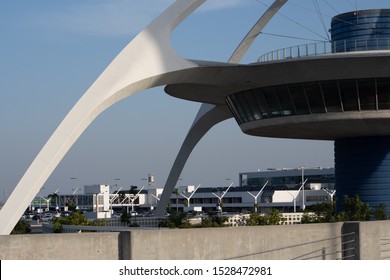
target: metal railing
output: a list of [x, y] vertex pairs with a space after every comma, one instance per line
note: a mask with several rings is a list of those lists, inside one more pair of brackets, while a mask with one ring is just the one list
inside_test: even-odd
[[385, 259], [390, 259], [390, 238], [381, 238], [380, 241], [380, 257], [382, 260]]
[[306, 57], [330, 54], [339, 53], [353, 52], [364, 51], [371, 51], [390, 50], [390, 39], [369, 39], [367, 40], [345, 40], [329, 42], [327, 41], [320, 42], [293, 46], [272, 51], [263, 55], [258, 58], [257, 62], [269, 62], [273, 61], [289, 59]]
[[[344, 234], [340, 235], [313, 241], [297, 244], [287, 246], [244, 255], [234, 257], [228, 259], [236, 259], [252, 257], [259, 257], [260, 255], [274, 253], [274, 252], [292, 249], [296, 249], [302, 247], [306, 247], [310, 245], [317, 248], [292, 258], [292, 260], [296, 260], [331, 259], [335, 260], [350, 259], [355, 259], [356, 241], [356, 233], [354, 232]], [[326, 257], [331, 256], [330, 259]], [[327, 244], [329, 246], [323, 246]]]

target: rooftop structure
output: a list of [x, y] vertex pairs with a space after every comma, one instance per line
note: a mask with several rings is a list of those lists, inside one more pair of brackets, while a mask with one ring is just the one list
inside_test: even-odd
[[191, 84], [187, 83], [168, 85], [165, 89], [167, 93], [180, 98], [211, 103], [217, 106], [227, 105], [231, 113], [244, 133], [256, 136], [335, 141], [335, 178], [338, 202], [342, 201], [343, 196], [359, 195], [362, 200], [374, 208], [383, 202], [390, 211], [390, 127], [390, 9], [377, 10], [356, 11], [339, 15], [332, 18], [330, 47], [311, 52], [306, 48], [296, 47], [296, 54], [287, 48], [282, 52], [278, 51], [254, 64], [243, 66], [239, 69], [227, 66], [216, 75], [213, 68], [200, 82]]
[[306, 179], [306, 186], [312, 186], [312, 188], [317, 188], [317, 189], [322, 187], [327, 188], [334, 189], [335, 179], [335, 172], [334, 168], [306, 168], [303, 167], [294, 169], [288, 168], [277, 169], [273, 168], [269, 168], [265, 171], [247, 172], [241, 172], [239, 175], [239, 186], [256, 186], [263, 185], [267, 183], [271, 185], [283, 185], [289, 188], [295, 188], [296, 186], [300, 186]]

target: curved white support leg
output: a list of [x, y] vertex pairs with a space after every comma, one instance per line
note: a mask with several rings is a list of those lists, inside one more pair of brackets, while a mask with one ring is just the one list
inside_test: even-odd
[[203, 137], [214, 125], [231, 117], [231, 115], [228, 111], [227, 107], [221, 107], [208, 104], [202, 104], [197, 116], [184, 141], [172, 167], [160, 198], [155, 214], [157, 216], [164, 216], [166, 209], [180, 175], [193, 149]]
[[83, 132], [100, 113], [118, 101], [142, 90], [168, 83], [181, 82], [180, 76], [176, 71], [197, 67], [198, 66], [176, 55], [170, 46], [170, 34], [175, 27], [206, 0], [178, 0], [167, 9], [133, 40], [125, 48], [113, 61], [76, 104], [68, 114], [41, 150], [17, 185], [0, 212], [0, 234], [9, 234], [27, 207], [64, 156]]
[[[163, 216], [165, 213], [171, 196], [177, 183], [181, 173], [193, 149], [208, 131], [215, 125], [231, 117], [231, 115], [225, 113], [227, 108], [221, 108], [211, 104], [203, 103], [187, 135], [175, 160], [168, 177], [162, 194], [155, 213], [156, 216]], [[264, 28], [273, 17], [288, 0], [275, 0], [273, 3], [254, 25], [241, 42], [233, 53], [228, 62], [231, 63], [239, 63], [255, 40], [261, 33]]]
[[241, 60], [255, 40], [261, 33], [264, 28], [280, 9], [286, 4], [288, 0], [276, 0], [267, 10], [260, 18], [248, 33], [236, 49], [230, 58], [228, 62], [237, 63]]

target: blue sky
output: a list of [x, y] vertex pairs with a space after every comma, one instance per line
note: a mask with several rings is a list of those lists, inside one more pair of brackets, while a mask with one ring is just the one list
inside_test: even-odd
[[[61, 1], [39, 0], [1, 0], [0, 5], [0, 132], [0, 199], [8, 195], [57, 126], [76, 102], [112, 60], [138, 32], [174, 1], [170, 0], [66, 0]], [[120, 184], [126, 187], [130, 185], [144, 185], [148, 173], [153, 173], [159, 186], [163, 185], [180, 146], [201, 104], [173, 98], [164, 93], [163, 88], [156, 88], [132, 96], [116, 104], [101, 114], [83, 134], [44, 185], [44, 194], [60, 189], [61, 193], [67, 193], [73, 188], [96, 183]], [[194, 150], [182, 174], [180, 184], [227, 185], [232, 181], [238, 184], [238, 172], [262, 170], [271, 167], [333, 167], [333, 141], [307, 141], [253, 137], [243, 134], [233, 118], [218, 125], [207, 134]], [[209, 0], [177, 29], [172, 36], [172, 45], [179, 54], [187, 58], [221, 61], [225, 62], [246, 33], [272, 1], [268, 0]], [[266, 35], [260, 37], [245, 57], [243, 63], [254, 62], [262, 54], [275, 49], [325, 39], [331, 16], [356, 9], [389, 8], [388, 1], [382, 0], [326, 0], [290, 0], [264, 31]], [[316, 13], [314, 2], [319, 4], [322, 17]], [[305, 40], [287, 38], [283, 35], [311, 39]]]

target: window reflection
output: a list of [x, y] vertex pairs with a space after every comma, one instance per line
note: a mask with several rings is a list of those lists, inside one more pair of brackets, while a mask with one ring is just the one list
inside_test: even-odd
[[342, 112], [342, 107], [341, 98], [339, 92], [339, 88], [337, 82], [338, 81], [324, 81], [320, 83], [320, 88], [321, 88], [325, 103], [327, 112]]
[[377, 109], [376, 104], [376, 99], [377, 99], [375, 87], [375, 79], [362, 79], [358, 80], [358, 91], [360, 103], [361, 110], [375, 110]]
[[311, 83], [306, 83], [304, 86], [306, 96], [310, 105], [310, 109], [311, 113], [324, 113], [326, 112], [323, 98], [319, 83], [318, 82], [315, 82]]
[[310, 112], [306, 96], [305, 94], [303, 85], [299, 84], [297, 85], [293, 85], [289, 86], [291, 96], [296, 109], [296, 114], [300, 115], [303, 114], [309, 114]]
[[348, 111], [385, 110], [390, 110], [390, 78], [371, 78], [367, 79], [359, 79], [335, 80], [282, 85], [253, 89], [233, 94], [226, 98], [226, 102], [236, 120], [239, 124], [259, 120], [265, 118], [271, 118], [298, 115]]
[[295, 115], [296, 111], [291, 97], [290, 92], [287, 85], [283, 85], [281, 86], [276, 86], [274, 87], [275, 93], [277, 97], [281, 108], [281, 112], [283, 116]]
[[360, 109], [359, 106], [359, 102], [357, 92], [356, 84], [356, 80], [340, 80], [339, 83], [340, 92], [342, 100], [343, 106], [344, 111], [357, 111]]
[[382, 79], [377, 79], [377, 85], [378, 105], [378, 109], [381, 110], [390, 109], [390, 79], [386, 78], [380, 78]]

